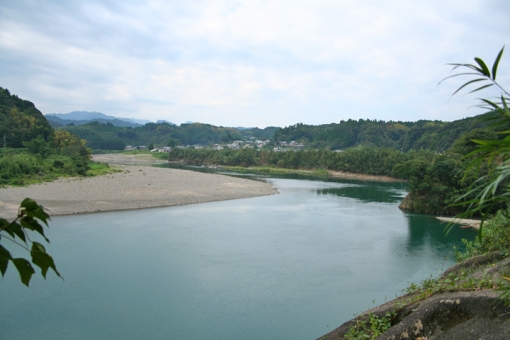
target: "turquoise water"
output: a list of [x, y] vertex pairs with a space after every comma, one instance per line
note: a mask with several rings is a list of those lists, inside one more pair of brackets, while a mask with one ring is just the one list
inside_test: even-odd
[[460, 238], [474, 238], [474, 232], [457, 228], [445, 237], [444, 226], [431, 216], [403, 213], [397, 206], [406, 193], [404, 184], [262, 177], [280, 190], [280, 195], [166, 208], [57, 217], [52, 218], [48, 235], [52, 243], [48, 248], [66, 282], [49, 273], [46, 282], [39, 276], [33, 278], [29, 289], [21, 285], [15, 271], [11, 267], [1, 283], [0, 339], [314, 339], [331, 330], [358, 313], [394, 297], [412, 282], [418, 282], [432, 275], [436, 276], [452, 264], [452, 247], [460, 245]]

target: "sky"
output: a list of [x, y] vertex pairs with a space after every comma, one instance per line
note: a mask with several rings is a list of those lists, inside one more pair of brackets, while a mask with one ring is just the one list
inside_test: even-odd
[[[491, 65], [500, 49], [510, 42], [510, 0], [430, 0], [426, 1], [380, 0], [280, 0], [236, 1], [222, 0], [154, 1], [0, 0], [0, 86], [33, 103], [43, 113], [67, 113], [73, 111], [95, 111], [119, 117], [155, 120], [163, 119], [178, 124], [189, 121], [224, 126], [264, 127], [269, 126], [286, 126], [302, 123], [316, 125], [334, 123], [349, 119], [365, 119], [415, 121], [421, 119], [451, 121], [480, 114], [482, 109], [471, 107], [481, 95], [488, 98], [501, 95], [495, 88], [472, 94], [451, 96], [463, 79], [451, 79], [438, 86], [439, 81], [450, 74], [451, 62], [470, 63], [478, 56]], [[510, 50], [501, 59], [497, 80], [510, 89]]]

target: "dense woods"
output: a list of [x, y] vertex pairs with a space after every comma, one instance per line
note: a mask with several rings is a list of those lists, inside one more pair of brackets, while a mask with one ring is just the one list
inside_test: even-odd
[[47, 141], [53, 129], [39, 110], [31, 102], [21, 99], [15, 95], [11, 95], [9, 91], [0, 87], [0, 130], [1, 146], [15, 148], [19, 148], [23, 147], [22, 143], [37, 137], [41, 136], [43, 140]]
[[15, 95], [11, 95], [7, 89], [0, 88], [0, 130], [2, 134], [2, 143], [5, 135], [5, 147], [0, 148], [0, 184], [23, 185], [34, 181], [51, 180], [61, 176], [86, 175], [91, 168], [102, 168], [106, 166], [94, 164], [90, 161], [90, 150], [86, 146], [85, 141], [65, 130], [53, 130], [39, 110], [30, 102], [20, 99]]
[[388, 147], [404, 151], [425, 149], [437, 152], [444, 152], [452, 147], [455, 142], [465, 134], [477, 130], [479, 135], [486, 133], [494, 136], [493, 131], [502, 131], [506, 128], [502, 126], [495, 128], [491, 127], [491, 123], [484, 119], [492, 114], [492, 113], [450, 122], [420, 120], [416, 122], [390, 122], [371, 120], [349, 120], [331, 124], [315, 126], [302, 124], [297, 124], [277, 130], [273, 137], [273, 141], [295, 141], [303, 143], [311, 148], [324, 148], [334, 150], [344, 149], [361, 145], [365, 146]]

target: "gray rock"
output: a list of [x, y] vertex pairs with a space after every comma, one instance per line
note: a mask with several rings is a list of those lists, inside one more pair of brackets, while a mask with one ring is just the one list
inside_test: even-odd
[[[412, 339], [430, 340], [437, 339], [510, 339], [510, 306], [506, 306], [499, 297], [501, 292], [490, 289], [483, 290], [442, 292], [423, 299], [416, 294], [408, 294], [371, 309], [357, 318], [368, 319], [370, 313], [382, 319], [388, 313], [393, 313], [392, 326], [376, 339], [389, 340]], [[483, 279], [498, 280], [503, 275], [507, 276], [510, 271], [510, 258], [503, 258], [503, 254], [495, 252], [489, 254], [470, 258], [450, 268], [442, 275], [440, 279], [458, 278], [456, 284], [461, 288], [464, 281], [471, 280], [478, 280]], [[356, 318], [345, 323], [319, 339], [344, 339], [350, 327], [356, 323]]]

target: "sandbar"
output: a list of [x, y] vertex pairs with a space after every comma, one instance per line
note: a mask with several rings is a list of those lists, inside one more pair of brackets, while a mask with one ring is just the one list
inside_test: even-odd
[[147, 166], [136, 166], [114, 165], [121, 171], [102, 176], [62, 178], [55, 181], [23, 187], [10, 187], [0, 188], [0, 217], [12, 220], [17, 214], [17, 210], [21, 201], [27, 197], [34, 199], [47, 210], [50, 216], [121, 210], [137, 209], [170, 206], [263, 196], [279, 193], [270, 184], [263, 182], [215, 174], [202, 173], [186, 170], [159, 168]]

